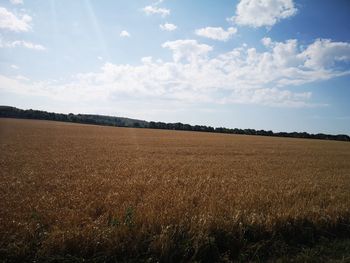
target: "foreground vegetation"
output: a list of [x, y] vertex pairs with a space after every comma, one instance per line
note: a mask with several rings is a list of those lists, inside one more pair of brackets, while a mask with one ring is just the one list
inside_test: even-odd
[[43, 121], [0, 119], [0, 165], [1, 169], [0, 190], [0, 259], [5, 262], [31, 261], [42, 262], [80, 262], [84, 260], [95, 262], [134, 261], [159, 262], [181, 262], [190, 261], [213, 262], [251, 261], [308, 262], [330, 261], [335, 262], [349, 262], [350, 245], [350, 143], [343, 142], [201, 133], [144, 129], [118, 128]]
[[217, 133], [266, 136], [299, 138], [316, 139], [329, 140], [346, 141], [350, 141], [350, 136], [343, 134], [333, 135], [320, 133], [316, 134], [310, 134], [306, 132], [278, 132], [250, 129], [240, 129], [236, 128], [232, 129], [228, 128], [220, 127], [215, 128], [210, 126], [200, 125], [194, 125], [179, 123], [149, 122], [142, 120], [132, 119], [128, 118], [85, 114], [65, 114], [34, 110], [22, 110], [17, 108], [6, 106], [0, 106], [0, 117], [7, 118], [37, 119], [42, 120], [48, 120], [78, 123], [122, 127], [147, 128], [156, 129], [175, 130]]

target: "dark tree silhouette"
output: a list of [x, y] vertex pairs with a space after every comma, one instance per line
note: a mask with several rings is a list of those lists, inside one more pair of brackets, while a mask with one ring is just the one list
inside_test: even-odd
[[149, 122], [141, 120], [137, 120], [128, 118], [98, 115], [76, 114], [71, 113], [67, 114], [54, 113], [50, 112], [34, 110], [22, 110], [14, 107], [4, 106], [0, 106], [0, 117], [7, 118], [14, 118], [33, 119], [48, 120], [70, 122], [89, 124], [122, 127], [147, 128], [158, 129], [177, 130], [190, 131], [223, 133], [232, 134], [255, 135], [264, 136], [287, 137], [295, 138], [318, 139], [327, 140], [350, 141], [350, 136], [342, 134], [337, 135], [321, 134], [323, 133], [315, 134], [311, 134], [304, 132], [293, 132], [289, 133], [285, 132], [279, 132], [275, 133], [271, 131], [248, 129], [236, 129], [238, 128], [231, 129], [222, 127], [214, 128], [210, 126], [196, 125], [184, 124], [179, 122], [175, 123], [154, 122], [154, 121]]

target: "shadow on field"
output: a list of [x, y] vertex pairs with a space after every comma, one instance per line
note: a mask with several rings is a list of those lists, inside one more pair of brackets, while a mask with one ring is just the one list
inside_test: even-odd
[[269, 262], [322, 262], [326, 261], [339, 262], [350, 262], [350, 225], [348, 219], [340, 219], [332, 223], [326, 222], [315, 225], [311, 221], [304, 219], [295, 219], [276, 223], [270, 230], [260, 225], [246, 225], [240, 224], [231, 229], [212, 228], [205, 233], [198, 233], [184, 227], [176, 226], [162, 228], [152, 231], [144, 231], [141, 226], [130, 224], [113, 224], [108, 226], [103, 234], [78, 232], [65, 233], [65, 239], [50, 238], [51, 232], [46, 239], [42, 234], [43, 231], [50, 231], [48, 227], [44, 226], [33, 235], [27, 236], [25, 241], [13, 239], [1, 243], [0, 257], [3, 262], [115, 262]]

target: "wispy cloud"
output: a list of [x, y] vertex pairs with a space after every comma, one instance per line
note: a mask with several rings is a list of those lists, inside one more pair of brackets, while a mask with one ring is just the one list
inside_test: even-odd
[[159, 0], [150, 5], [146, 6], [142, 9], [143, 12], [148, 15], [152, 15], [157, 14], [162, 16], [163, 17], [170, 15], [170, 9], [164, 8], [159, 7], [160, 4], [164, 2], [163, 0]]
[[0, 29], [3, 29], [16, 32], [25, 32], [30, 30], [31, 28], [30, 22], [32, 21], [32, 17], [26, 14], [20, 15], [22, 16], [17, 16], [3, 7], [0, 7]]
[[162, 8], [154, 6], [148, 5], [150, 6], [147, 6], [142, 9], [145, 14], [149, 15], [158, 14], [162, 16], [163, 17], [170, 15], [170, 10], [165, 8]]
[[27, 41], [22, 40], [18, 40], [10, 42], [4, 42], [1, 38], [0, 41], [0, 48], [12, 48], [21, 47], [29, 49], [31, 49], [39, 51], [45, 51], [46, 49], [43, 45], [37, 44]]
[[18, 5], [23, 4], [23, 0], [10, 0], [11, 4]]
[[237, 33], [237, 29], [233, 27], [231, 27], [226, 30], [220, 27], [208, 27], [204, 28], [198, 29], [195, 31], [196, 35], [212, 39], [222, 41], [226, 41], [232, 37], [233, 35]]
[[174, 41], [170, 41], [166, 42], [162, 45], [163, 48], [167, 48], [173, 51], [173, 58], [175, 62], [179, 62], [183, 60], [186, 61], [191, 62], [200, 60], [204, 59], [207, 55], [213, 48], [210, 46], [205, 44], [201, 44], [199, 43], [195, 40], [178, 40]]
[[177, 29], [177, 26], [171, 23], [164, 23], [166, 24], [161, 24], [160, 27], [161, 30], [166, 31], [173, 31]]

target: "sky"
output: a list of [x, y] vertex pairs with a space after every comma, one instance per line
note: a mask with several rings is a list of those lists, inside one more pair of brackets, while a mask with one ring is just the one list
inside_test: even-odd
[[64, 113], [90, 113], [134, 118], [152, 121], [175, 122], [233, 128], [248, 128], [278, 131], [304, 131], [314, 133], [350, 134], [350, 1], [346, 0], [179, 0], [137, 0], [133, 1], [111, 0], [0, 0], [0, 105], [7, 105], [27, 109], [36, 109]]

